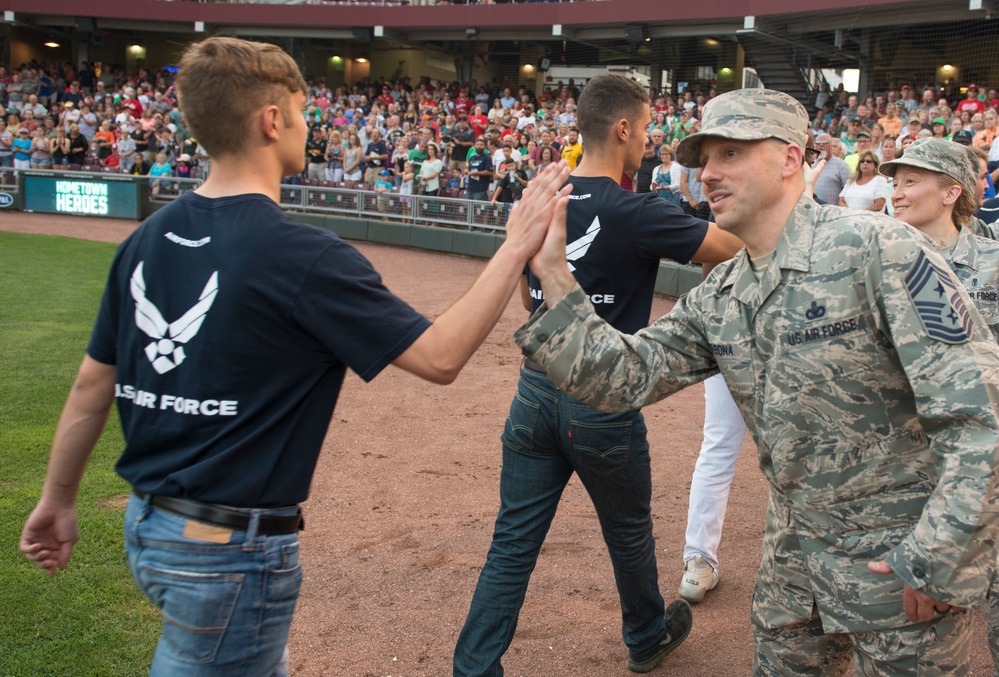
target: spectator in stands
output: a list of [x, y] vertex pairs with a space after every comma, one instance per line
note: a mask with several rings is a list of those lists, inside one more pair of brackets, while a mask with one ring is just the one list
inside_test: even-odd
[[864, 128], [857, 132], [854, 147], [854, 152], [847, 155], [844, 159], [845, 162], [851, 172], [855, 171], [861, 155], [873, 147], [872, 138], [871, 133]]
[[557, 161], [555, 155], [554, 150], [549, 146], [541, 148], [538, 158], [533, 169], [533, 176], [538, 174], [551, 164]]
[[947, 124], [948, 124], [946, 119], [942, 117], [937, 117], [932, 120], [931, 125], [931, 130], [933, 138], [945, 139], [948, 131]]
[[13, 132], [8, 129], [6, 123], [0, 117], [0, 167], [5, 168], [9, 168], [14, 166], [13, 144], [15, 140], [15, 136]]
[[646, 137], [645, 151], [638, 169], [636, 173], [635, 184], [635, 192], [640, 193], [646, 193], [651, 192], [651, 184], [653, 171], [659, 165], [659, 161], [655, 154], [655, 147], [651, 138]]
[[14, 165], [15, 169], [27, 169], [31, 168], [32, 141], [29, 130], [25, 127], [19, 127], [17, 131], [17, 138], [13, 141], [12, 146], [14, 153]]
[[111, 130], [111, 120], [105, 120], [100, 123], [98, 130], [93, 138], [93, 144], [96, 150], [98, 160], [103, 160], [113, 153], [113, 148], [115, 144], [115, 138], [114, 134]]
[[921, 100], [915, 108], [915, 111], [923, 111], [928, 113], [936, 104], [938, 97], [938, 93], [936, 89], [931, 87], [928, 87], [923, 90]]
[[192, 160], [191, 155], [184, 153], [178, 157], [175, 170], [177, 178], [192, 178], [193, 173]]
[[373, 128], [369, 133], [370, 140], [365, 151], [364, 158], [366, 167], [365, 172], [365, 182], [372, 186], [382, 170], [386, 168], [389, 153], [387, 145], [382, 141], [380, 132], [377, 128]]
[[342, 141], [342, 134], [335, 128], [331, 128], [328, 133], [325, 158], [326, 162], [325, 180], [337, 183], [343, 181], [344, 167], [344, 147]]
[[80, 111], [76, 108], [74, 103], [67, 101], [58, 108], [53, 110], [53, 114], [57, 113], [58, 117], [57, 124], [62, 127], [68, 133], [70, 124], [78, 124], [81, 117]]
[[305, 153], [307, 161], [307, 178], [310, 180], [320, 181], [325, 180], [327, 164], [326, 160], [327, 142], [322, 128], [318, 125], [313, 125], [310, 136], [307, 140], [305, 148]]
[[98, 120], [89, 103], [84, 102], [79, 105], [80, 116], [77, 123], [81, 132], [88, 140], [92, 140], [97, 130], [99, 124]]
[[523, 107], [523, 114], [520, 118], [517, 127], [519, 131], [529, 127], [536, 127], [538, 125], [533, 106], [529, 104]]
[[495, 175], [496, 181], [496, 187], [491, 202], [494, 206], [497, 202], [508, 204], [514, 204], [519, 202], [524, 189], [529, 182], [529, 178], [526, 167], [519, 164], [515, 159], [516, 154], [510, 144], [505, 144], [502, 150], [503, 159], [498, 167]]
[[[426, 145], [426, 158], [421, 164], [418, 174], [420, 193], [422, 195], [436, 196], [439, 191], [439, 176], [443, 169], [443, 163], [439, 156], [439, 150], [437, 145], [432, 143]], [[411, 169], [415, 171], [415, 167], [411, 164]]]
[[448, 164], [449, 168], [453, 171], [463, 172], [467, 165], [467, 158], [472, 151], [475, 143], [476, 137], [475, 133], [470, 129], [466, 118], [458, 118], [452, 139], [451, 157]]
[[[394, 189], [394, 184], [391, 178], [392, 174], [390, 170], [386, 169], [381, 169], [376, 176], [372, 190], [378, 193], [377, 202], [377, 208], [379, 212], [386, 213], [389, 206], [389, 201], [388, 194], [392, 193]], [[382, 216], [383, 222], [388, 220], [386, 216]]]
[[18, 115], [23, 105], [23, 84], [20, 74], [15, 72], [11, 76], [11, 82], [7, 84], [6, 88], [7, 98], [7, 110]]
[[879, 163], [873, 151], [867, 150], [860, 153], [857, 168], [840, 194], [839, 199], [839, 206], [878, 212], [883, 212], [885, 206], [887, 191], [886, 179], [878, 173]]
[[997, 116], [997, 112], [990, 109], [983, 113], [983, 129], [974, 134], [973, 141], [973, 145], [988, 151], [994, 143], [997, 133]]
[[119, 129], [119, 135], [115, 150], [115, 155], [118, 160], [118, 165], [123, 173], [131, 173], [135, 164], [140, 156], [136, 143], [130, 132], [131, 127], [126, 123], [122, 123]]
[[157, 154], [155, 163], [150, 166], [148, 175], [155, 178], [151, 179], [150, 186], [152, 195], [159, 195], [162, 190], [170, 190], [173, 182], [165, 181], [164, 177], [173, 177], [173, 169], [167, 159], [166, 154], [161, 152]]
[[661, 147], [658, 154], [660, 165], [654, 169], [652, 177], [651, 190], [660, 197], [675, 205], [680, 206], [680, 182], [686, 179], [678, 164], [673, 161], [673, 147], [667, 144]]
[[959, 102], [956, 108], [958, 112], [962, 112], [967, 111], [971, 113], [984, 113], [987, 107], [984, 102], [978, 98], [978, 89], [976, 83], [972, 83], [968, 85], [966, 93], [966, 98]]
[[43, 128], [37, 127], [32, 138], [31, 147], [30, 168], [35, 169], [48, 169], [52, 167], [52, 156], [50, 140], [45, 136], [45, 132]]
[[132, 116], [137, 120], [141, 118], [144, 110], [142, 104], [136, 97], [136, 90], [130, 87], [126, 87], [123, 91], [123, 98], [121, 103], [123, 110], [127, 110], [131, 112]]
[[428, 157], [428, 151], [429, 143], [421, 137], [417, 142], [415, 147], [408, 151], [407, 157], [412, 164], [417, 176], [420, 176], [420, 171], [423, 163]]
[[26, 108], [22, 113], [22, 120], [19, 125], [19, 126], [28, 130], [30, 134], [34, 134], [35, 130], [39, 128], [39, 123], [35, 118], [31, 108]]
[[835, 205], [839, 203], [839, 195], [849, 180], [851, 171], [842, 158], [837, 156], [834, 144], [838, 144], [838, 140], [825, 133], [821, 133], [815, 137], [815, 145], [818, 155], [812, 167], [817, 168], [819, 162], [825, 160], [826, 164], [816, 180], [814, 190], [814, 197], [822, 203]]
[[345, 149], [344, 158], [344, 180], [358, 182], [363, 179], [362, 166], [364, 151], [360, 144], [359, 134], [355, 131], [351, 131], [348, 136], [348, 144]]
[[53, 168], [64, 167], [70, 164], [70, 158], [71, 146], [69, 136], [66, 132], [64, 127], [59, 126], [55, 128], [55, 134], [54, 138], [50, 140], [50, 150]]
[[69, 130], [69, 145], [68, 160], [70, 164], [81, 166], [84, 164], [89, 147], [89, 143], [85, 136], [80, 131], [79, 125], [75, 124], [71, 124]]
[[897, 137], [901, 133], [904, 126], [904, 119], [898, 114], [904, 111], [904, 103], [900, 101], [896, 101], [887, 106], [885, 115], [879, 119], [884, 131], [887, 136]]
[[47, 116], [49, 111], [45, 106], [39, 103], [38, 96], [34, 94], [32, 94], [27, 97], [27, 102], [22, 109], [22, 113], [29, 111], [33, 114], [33, 119], [40, 120]]
[[468, 157], [466, 174], [468, 178], [466, 188], [468, 200], [488, 201], [488, 189], [493, 177], [493, 169], [492, 158], [486, 151], [486, 141], [482, 138], [476, 138], [472, 154]]
[[[575, 169], [579, 161], [583, 154], [583, 145], [579, 139], [579, 133], [577, 128], [573, 127], [569, 130], [567, 142], [561, 149], [561, 156], [569, 165], [570, 169]], [[660, 140], [662, 137], [662, 131], [657, 129], [655, 132], [659, 134]]]
[[[859, 117], [855, 115], [845, 115], [845, 130], [840, 133], [839, 138], [846, 154], [849, 155], [856, 152], [856, 146], [858, 135], [862, 128]], [[844, 126], [841, 122], [841, 127]]]

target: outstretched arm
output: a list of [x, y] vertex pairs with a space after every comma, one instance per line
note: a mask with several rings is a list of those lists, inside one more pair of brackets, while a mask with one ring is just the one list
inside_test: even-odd
[[470, 357], [486, 338], [502, 314], [523, 273], [525, 264], [540, 248], [552, 221], [559, 214], [564, 215], [572, 185], [563, 186], [569, 174], [567, 163], [562, 162], [552, 165], [536, 177], [525, 190], [522, 200], [511, 211], [507, 224], [507, 238], [469, 291], [431, 325], [393, 364], [427, 380], [444, 384], [452, 382]]
[[60, 418], [53, 442], [47, 474], [39, 502], [24, 526], [20, 541], [20, 550], [50, 575], [65, 568], [78, 537], [76, 510], [76, 500], [85, 465], [104, 428], [110, 408], [114, 400], [116, 366], [104, 364], [85, 356]]

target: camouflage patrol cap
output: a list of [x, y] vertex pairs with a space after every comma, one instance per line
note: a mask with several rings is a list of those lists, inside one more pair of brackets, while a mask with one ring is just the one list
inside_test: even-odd
[[700, 167], [700, 145], [704, 138], [710, 136], [739, 140], [760, 140], [775, 138], [805, 148], [808, 116], [802, 105], [792, 97], [784, 93], [767, 89], [741, 89], [725, 93], [709, 101], [704, 108], [701, 123], [701, 131], [688, 136], [681, 141], [677, 149], [677, 160], [685, 167]]
[[906, 165], [944, 174], [958, 182], [967, 193], [974, 194], [977, 186], [980, 164], [978, 158], [968, 147], [944, 139], [934, 138], [924, 138], [916, 141], [909, 145], [900, 158], [881, 164], [878, 170], [885, 175], [894, 178], [899, 166]]

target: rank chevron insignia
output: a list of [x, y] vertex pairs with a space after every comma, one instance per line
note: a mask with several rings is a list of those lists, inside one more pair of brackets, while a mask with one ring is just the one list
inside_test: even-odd
[[954, 344], [965, 342], [970, 339], [973, 325], [971, 317], [949, 273], [935, 265], [921, 250], [917, 259], [905, 279], [906, 288], [914, 304], [921, 321], [930, 337], [942, 342]]
[[156, 371], [161, 374], [176, 368], [186, 357], [183, 347], [176, 344], [185, 344], [197, 334], [218, 292], [218, 271], [213, 273], [203, 290], [197, 303], [180, 318], [168, 324], [156, 306], [145, 297], [146, 287], [143, 275], [144, 262], [140, 262], [133, 273], [130, 283], [131, 292], [136, 304], [135, 319], [137, 327], [154, 340], [145, 347], [145, 354]]

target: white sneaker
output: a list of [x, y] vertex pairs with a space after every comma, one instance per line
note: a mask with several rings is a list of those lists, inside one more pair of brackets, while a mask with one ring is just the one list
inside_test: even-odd
[[685, 563], [680, 585], [678, 590], [680, 597], [692, 603], [697, 603], [703, 600], [707, 592], [714, 589], [720, 580], [716, 569], [709, 564], [702, 556], [698, 555]]

